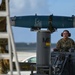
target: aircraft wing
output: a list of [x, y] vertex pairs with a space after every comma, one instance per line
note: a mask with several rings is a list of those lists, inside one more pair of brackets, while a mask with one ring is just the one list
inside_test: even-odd
[[[11, 17], [12, 25], [16, 26], [17, 27], [33, 28], [37, 28], [35, 27], [42, 28], [47, 28], [51, 26], [49, 25], [52, 25], [52, 27], [57, 28], [71, 28], [75, 27], [75, 21], [74, 23], [75, 19], [74, 17], [57, 16], [52, 16], [54, 15], [46, 16], [35, 16], [37, 15], [33, 16], [34, 15], [30, 16], [19, 16]], [[50, 23], [51, 21], [51, 24]]]

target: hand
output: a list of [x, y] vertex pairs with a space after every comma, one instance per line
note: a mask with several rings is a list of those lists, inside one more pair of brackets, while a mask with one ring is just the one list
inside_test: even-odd
[[74, 52], [75, 49], [74, 48], [70, 48], [69, 51], [70, 52]]
[[58, 49], [56, 48], [54, 48], [53, 51], [58, 51]]

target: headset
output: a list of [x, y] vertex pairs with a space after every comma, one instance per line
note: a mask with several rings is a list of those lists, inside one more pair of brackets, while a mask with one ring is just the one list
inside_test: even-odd
[[66, 32], [67, 32], [69, 37], [71, 36], [71, 34], [68, 30], [64, 30], [61, 34], [62, 38], [63, 37], [63, 33]]

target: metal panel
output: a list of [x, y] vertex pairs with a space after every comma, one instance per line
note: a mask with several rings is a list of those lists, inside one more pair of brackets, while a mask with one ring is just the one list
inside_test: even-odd
[[43, 66], [48, 66], [49, 64], [49, 56], [50, 52], [49, 54], [50, 50], [50, 32], [44, 31], [38, 31], [37, 36], [37, 65], [41, 66], [45, 65]]

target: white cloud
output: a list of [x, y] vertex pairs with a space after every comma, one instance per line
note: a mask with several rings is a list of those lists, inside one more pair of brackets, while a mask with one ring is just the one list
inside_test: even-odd
[[12, 0], [10, 1], [10, 5], [11, 9], [10, 7], [11, 13], [13, 15], [26, 15], [29, 14], [27, 15], [32, 14], [36, 14], [34, 13], [41, 14], [45, 14], [49, 13], [49, 9], [48, 0]]
[[22, 9], [24, 6], [24, 1], [26, 0], [14, 0], [12, 1], [14, 6], [14, 7], [18, 9]]
[[20, 14], [22, 10], [24, 7], [24, 0], [20, 1], [22, 0], [11, 0], [10, 3], [10, 7], [11, 15], [13, 15]]
[[40, 14], [45, 14], [49, 13], [49, 9], [48, 0], [32, 0], [34, 1], [30, 0], [31, 7], [31, 11], [33, 11]]

